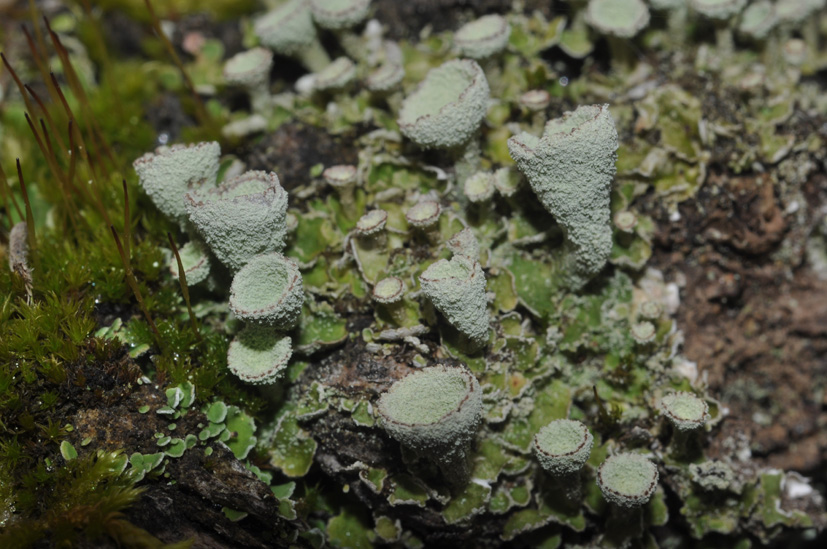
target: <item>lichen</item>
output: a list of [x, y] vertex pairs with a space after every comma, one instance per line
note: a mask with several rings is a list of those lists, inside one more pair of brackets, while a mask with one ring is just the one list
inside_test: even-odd
[[[721, 356], [757, 342], [749, 360], [785, 353], [782, 338], [760, 335], [740, 301], [743, 285], [785, 281], [812, 271], [811, 285], [827, 270], [819, 186], [824, 173], [824, 99], [816, 78], [825, 65], [819, 17], [792, 14], [792, 2], [776, 2], [779, 25], [769, 26], [763, 2], [734, 19], [743, 2], [726, 1], [713, 43], [698, 9], [685, 10], [656, 1], [615, 18], [648, 25], [610, 36], [593, 12], [608, 2], [569, 2], [566, 13], [506, 9], [463, 31], [461, 23], [483, 15], [474, 1], [459, 18], [440, 2], [284, 2], [267, 15], [248, 3], [197, 5], [214, 13], [243, 12], [220, 26], [185, 14], [195, 3], [157, 6], [164, 26], [130, 28], [142, 41], [119, 46], [99, 28], [121, 20], [108, 6], [135, 10], [132, 0], [110, 0], [88, 15], [69, 9], [49, 17], [63, 48], [19, 56], [20, 35], [9, 29], [6, 56], [30, 91], [5, 78], [0, 96], [2, 261], [0, 306], [0, 498], [1, 546], [159, 544], [171, 531], [200, 532], [232, 544], [250, 538], [267, 545], [428, 547], [433, 545], [610, 546], [773, 543], [825, 525], [823, 504], [801, 476], [764, 467], [795, 433], [783, 425], [769, 442], [747, 438], [754, 424], [773, 422], [782, 392], [741, 380], [716, 395], [716, 366], [693, 357], [685, 324], [727, 318], [742, 322], [735, 338], [708, 346]], [[209, 520], [178, 512], [181, 530], [140, 518], [182, 495]], [[299, 59], [299, 65], [279, 61], [247, 82], [248, 59], [269, 56], [257, 43]], [[429, 31], [410, 28], [399, 41], [390, 14], [407, 13], [406, 25], [440, 7]], [[813, 340], [819, 335], [816, 313], [784, 323]], [[736, 404], [759, 412], [737, 417], [747, 428], [735, 434], [726, 416]], [[481, 46], [482, 65], [458, 58], [454, 46]], [[810, 310], [792, 298], [773, 319]], [[188, 280], [180, 287], [177, 258], [166, 246], [176, 247]], [[718, 308], [687, 312], [686, 299]], [[752, 210], [748, 181], [763, 189]], [[17, 156], [23, 181], [9, 177]], [[249, 85], [250, 102], [230, 85]], [[730, 216], [716, 206], [727, 200], [735, 205]], [[578, 427], [554, 436], [552, 426]]]

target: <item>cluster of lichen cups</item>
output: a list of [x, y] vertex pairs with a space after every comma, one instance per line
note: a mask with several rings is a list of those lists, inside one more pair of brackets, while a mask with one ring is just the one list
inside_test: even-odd
[[[418, 456], [434, 460], [447, 480], [457, 487], [469, 481], [469, 451], [481, 422], [482, 406], [480, 386], [473, 374], [465, 368], [440, 365], [416, 371], [396, 382], [379, 400], [378, 409], [382, 425], [389, 435]], [[581, 496], [581, 470], [589, 459], [594, 439], [587, 426], [576, 420], [558, 419], [544, 426], [534, 437], [533, 450], [537, 460], [565, 497], [576, 500]], [[637, 508], [648, 502], [657, 487], [658, 471], [654, 463], [640, 453], [621, 452], [609, 456], [597, 469], [596, 480], [606, 499], [617, 506], [625, 508]], [[696, 422], [694, 405], [684, 403], [692, 399], [703, 402], [688, 393], [676, 393], [663, 398], [665, 414], [671, 419], [689, 414], [692, 418], [677, 421]]]
[[[404, 76], [401, 54], [394, 43], [383, 41], [375, 25], [365, 31], [365, 36], [356, 35], [354, 30], [366, 20], [370, 12], [371, 0], [289, 0], [257, 19], [253, 28], [261, 46], [238, 54], [226, 62], [224, 72], [225, 83], [242, 87], [249, 92], [253, 113], [266, 113], [272, 103], [269, 91], [269, 72], [272, 65], [272, 52], [297, 59], [312, 74], [296, 87], [304, 92], [337, 93], [346, 90], [361, 72], [366, 87], [377, 95], [386, 97], [394, 92]], [[347, 55], [332, 60], [318, 39], [317, 26], [334, 34]], [[357, 72], [357, 66], [365, 69]]]
[[[134, 164], [141, 185], [160, 210], [177, 221], [190, 237], [179, 253], [187, 284], [194, 285], [205, 282], [219, 288], [222, 266], [232, 274], [229, 302], [231, 312], [248, 324], [231, 343], [228, 353], [228, 367], [240, 378], [251, 383], [272, 383], [281, 375], [292, 354], [290, 337], [283, 334], [296, 326], [304, 299], [301, 274], [293, 261], [280, 253], [285, 247], [287, 195], [274, 172], [252, 171], [231, 178], [218, 185], [217, 178], [220, 150], [217, 143], [203, 143], [191, 146], [163, 147], [136, 160]], [[178, 278], [177, 259], [171, 258], [171, 273]]]
[[[816, 13], [825, 7], [824, 0], [781, 0], [774, 3], [767, 0], [752, 2], [745, 0], [638, 0], [599, 0], [569, 1], [569, 22], [559, 46], [569, 55], [576, 58], [583, 58], [592, 52], [594, 40], [602, 36], [608, 41], [613, 68], [622, 73], [634, 68], [636, 63], [635, 48], [631, 41], [655, 21], [666, 20], [669, 41], [679, 46], [686, 42], [691, 29], [714, 26], [718, 56], [723, 59], [734, 51], [734, 39], [736, 35], [744, 42], [753, 45], [772, 44], [763, 50], [770, 55], [764, 60], [766, 67], [781, 66], [777, 58], [778, 42], [783, 42], [785, 49], [801, 51], [801, 55], [792, 54], [790, 58], [807, 56], [807, 50], [816, 51], [819, 45]], [[791, 37], [793, 28], [800, 28], [803, 39]]]
[[[270, 383], [279, 377], [291, 355], [290, 337], [282, 335], [296, 325], [303, 301], [301, 274], [295, 263], [281, 255], [286, 237], [286, 195], [274, 174], [253, 171], [215, 186], [219, 152], [213, 143], [188, 148], [174, 147], [136, 161], [142, 185], [158, 206], [192, 235], [182, 250], [187, 278], [193, 283], [209, 280], [210, 259], [213, 255], [235, 275], [230, 292], [230, 310], [248, 324], [229, 347], [229, 368], [245, 382]], [[610, 196], [619, 138], [607, 105], [587, 105], [547, 123], [544, 116], [551, 98], [546, 90], [531, 90], [521, 95], [519, 104], [533, 115], [531, 130], [508, 139], [509, 152], [544, 207], [564, 230], [563, 265], [569, 288], [580, 289], [604, 269], [612, 250], [613, 224], [620, 234], [630, 234], [637, 221], [632, 211], [611, 215]], [[489, 16], [464, 26], [455, 34], [455, 47], [466, 59], [454, 59], [430, 70], [420, 85], [399, 104], [399, 132], [421, 148], [447, 149], [456, 156], [455, 175], [468, 214], [489, 204], [496, 191], [507, 198], [515, 192], [514, 169], [505, 168], [492, 172], [480, 170], [478, 134], [491, 98], [486, 74], [507, 43], [510, 29], [505, 17]], [[384, 431], [415, 456], [434, 461], [445, 478], [457, 490], [471, 480], [471, 450], [483, 420], [482, 390], [476, 376], [467, 368], [441, 365], [420, 369], [399, 380], [379, 398], [377, 410]], [[439, 222], [442, 205], [425, 195], [404, 214], [410, 237], [432, 246], [444, 245], [454, 256], [434, 262], [418, 276], [421, 292], [460, 335], [459, 348], [472, 355], [487, 346], [490, 332], [485, 270], [480, 261], [480, 245], [470, 227], [443, 243]], [[356, 65], [347, 57], [331, 62], [317, 40], [313, 23], [339, 30], [358, 24], [367, 15], [369, 0], [355, 2], [348, 23], [330, 23], [320, 1], [290, 0], [256, 22], [255, 30], [262, 44], [284, 55], [296, 56], [313, 72], [316, 91], [341, 89], [356, 77]], [[578, 420], [558, 419], [544, 426], [534, 436], [532, 450], [552, 485], [571, 501], [581, 499], [582, 470], [589, 458], [594, 440], [589, 428]], [[609, 456], [594, 473], [605, 499], [618, 508], [635, 509], [647, 503], [657, 488], [658, 467], [642, 453], [619, 452]], [[346, 249], [359, 264], [360, 250], [380, 251], [386, 249], [388, 212], [375, 208], [361, 215], [354, 194], [359, 175], [357, 166], [328, 166], [321, 178], [334, 189], [345, 217], [356, 222]], [[610, 37], [618, 56], [629, 53], [622, 46], [648, 23], [649, 11], [640, 0], [630, 0], [633, 12], [603, 0], [591, 0], [583, 20]], [[234, 57], [225, 66], [226, 81], [249, 89], [254, 112], [269, 106], [267, 79], [273, 55], [259, 47]], [[676, 430], [671, 450], [678, 457], [688, 442], [678, 434], [703, 425], [709, 415], [704, 402], [686, 392], [666, 395], [659, 405]], [[378, 310], [399, 328], [406, 325], [405, 280], [380, 271], [381, 278], [364, 277], [373, 284], [371, 296]], [[373, 91], [391, 92], [405, 74], [400, 63], [384, 62], [366, 80]], [[631, 326], [631, 336], [642, 347], [656, 337], [654, 319], [660, 312], [641, 309], [639, 321]], [[143, 166], [155, 163], [169, 171], [154, 176]], [[197, 156], [200, 169], [188, 168], [185, 161]], [[356, 42], [341, 32], [342, 41]]]

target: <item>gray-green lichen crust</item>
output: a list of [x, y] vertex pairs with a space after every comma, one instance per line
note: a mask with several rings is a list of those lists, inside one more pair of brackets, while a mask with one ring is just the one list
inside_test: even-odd
[[489, 322], [486, 308], [485, 285], [485, 275], [478, 261], [458, 254], [449, 261], [444, 259], [434, 263], [420, 275], [420, 281], [423, 292], [455, 328], [470, 339], [474, 345], [483, 345], [487, 339]]
[[229, 302], [231, 311], [242, 320], [269, 325], [278, 330], [285, 331], [295, 326], [300, 315], [304, 297], [301, 274], [296, 264], [290, 259], [278, 253], [258, 255], [236, 274], [231, 285]]
[[489, 95], [489, 87], [483, 71], [477, 63], [471, 60], [458, 59], [449, 61], [430, 71], [414, 93], [407, 97], [403, 102], [398, 121], [400, 129], [404, 135], [419, 145], [426, 148], [448, 148], [457, 147], [469, 141], [477, 130], [486, 112]]
[[259, 171], [251, 171], [225, 182], [217, 188], [202, 192], [191, 192], [186, 195], [187, 210], [190, 218], [218, 258], [233, 272], [238, 271], [258, 254], [280, 251], [284, 248], [286, 229], [287, 194], [281, 186], [276, 173]]
[[546, 208], [562, 226], [566, 233], [566, 243], [574, 256], [569, 275], [574, 286], [582, 286], [603, 268], [611, 253], [612, 241], [610, 202], [611, 184], [615, 174], [616, 151], [618, 146], [617, 132], [607, 105], [582, 106], [560, 118], [548, 122], [541, 139], [525, 132], [508, 139], [509, 152]]

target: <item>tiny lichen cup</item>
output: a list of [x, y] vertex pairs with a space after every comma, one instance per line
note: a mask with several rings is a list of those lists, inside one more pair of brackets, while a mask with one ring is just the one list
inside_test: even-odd
[[673, 457], [682, 460], [691, 460], [700, 453], [701, 447], [699, 435], [703, 432], [703, 426], [710, 420], [709, 407], [704, 400], [689, 392], [679, 391], [662, 396], [658, 403], [658, 407], [663, 415], [674, 428], [672, 439], [670, 443], [670, 450]]
[[249, 324], [234, 338], [229, 347], [228, 354], [228, 366], [231, 372], [243, 381], [254, 384], [272, 384], [282, 375], [286, 368], [292, 355], [291, 339], [268, 326]]
[[493, 196], [495, 190], [493, 173], [481, 171], [474, 174], [466, 180], [463, 186], [463, 192], [470, 202], [474, 204], [480, 204], [489, 201]]
[[230, 309], [236, 316], [244, 321], [268, 325], [279, 331], [289, 330], [297, 324], [304, 299], [301, 273], [293, 261], [279, 253], [271, 253], [257, 256], [236, 273], [231, 286], [229, 303]]
[[432, 200], [422, 200], [407, 210], [405, 217], [407, 223], [416, 230], [421, 232], [431, 244], [437, 244], [440, 238], [439, 227], [439, 219], [442, 209], [438, 201]]
[[627, 508], [637, 508], [648, 502], [657, 487], [658, 479], [658, 469], [649, 459], [641, 455], [633, 453], [620, 453], [608, 457], [598, 469], [597, 474], [597, 483], [606, 499], [617, 506]]
[[567, 498], [572, 499], [578, 499], [581, 494], [581, 486], [580, 471], [590, 456], [594, 439], [588, 428], [582, 423], [578, 421], [565, 419], [557, 419], [542, 427], [533, 440], [533, 448], [534, 454], [542, 467], [555, 481]]
[[223, 73], [224, 79], [228, 84], [240, 86], [247, 90], [250, 97], [252, 111], [258, 113], [264, 112], [270, 107], [269, 77], [273, 62], [273, 52], [262, 47], [257, 47], [237, 54], [225, 62]]
[[453, 150], [458, 160], [456, 167], [458, 182], [463, 183], [466, 177], [479, 168], [479, 145], [475, 137], [487, 111], [490, 89], [483, 70], [475, 61], [467, 59], [455, 59], [431, 70], [413, 93], [404, 99], [398, 117], [400, 131], [420, 147], [449, 149]]
[[371, 5], [371, 0], [309, 0], [310, 9], [315, 23], [321, 27], [333, 33], [337, 38], [340, 44], [347, 54], [357, 60], [361, 60], [367, 56], [367, 48], [360, 36], [355, 32], [355, 28], [368, 17]]
[[371, 0], [309, 0], [309, 3], [313, 18], [318, 25], [326, 29], [335, 30], [347, 29], [357, 25], [366, 19], [370, 10]]
[[503, 16], [496, 14], [491, 14], [467, 23], [454, 34], [454, 41], [461, 54], [466, 57], [477, 60], [488, 58], [503, 51], [507, 45], [511, 30], [509, 23]]
[[482, 417], [482, 391], [478, 382], [472, 373], [465, 368], [440, 365], [426, 368], [412, 373], [394, 383], [389, 390], [381, 395], [378, 404], [378, 410], [382, 426], [390, 436], [420, 456], [434, 460], [448, 481], [456, 485], [466, 483], [470, 475], [468, 450], [477, 433]]
[[611, 54], [612, 66], [617, 72], [622, 73], [634, 67], [637, 56], [629, 41], [642, 30], [646, 27], [650, 19], [648, 7], [642, 0], [590, 0], [586, 10], [586, 21], [595, 29], [607, 38]]
[[375, 209], [366, 213], [358, 220], [354, 229], [356, 235], [362, 245], [367, 248], [372, 249], [383, 249], [387, 244], [387, 235], [385, 230], [388, 217], [387, 211], [380, 209]]
[[330, 62], [330, 58], [319, 42], [311, 13], [310, 7], [305, 0], [289, 0], [255, 21], [254, 26], [254, 32], [259, 38], [261, 44], [283, 55], [297, 58], [310, 72], [317, 72], [325, 68]]
[[593, 443], [593, 437], [586, 426], [579, 421], [564, 419], [559, 419], [551, 422], [545, 426], [535, 435], [533, 448], [536, 457], [545, 470], [553, 475], [565, 475], [578, 472], [589, 458]]
[[403, 326], [407, 319], [403, 300], [405, 289], [405, 284], [399, 277], [391, 276], [380, 280], [375, 284], [371, 294], [372, 299], [380, 305], [378, 306], [385, 310], [393, 321], [399, 326]]
[[327, 184], [334, 188], [338, 196], [342, 209], [346, 216], [354, 219], [357, 214], [355, 196], [355, 190], [357, 182], [358, 171], [356, 166], [350, 165], [335, 165], [325, 169], [321, 175]]
[[345, 90], [355, 79], [356, 75], [356, 66], [348, 57], [339, 57], [323, 69], [317, 73], [316, 72], [313, 86], [314, 90], [321, 92], [336, 92]]

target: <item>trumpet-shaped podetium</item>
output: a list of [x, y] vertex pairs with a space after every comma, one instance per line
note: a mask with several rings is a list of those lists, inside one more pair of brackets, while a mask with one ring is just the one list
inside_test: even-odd
[[231, 284], [229, 304], [231, 311], [239, 318], [247, 322], [253, 322], [270, 326], [277, 330], [285, 331], [295, 326], [298, 321], [304, 299], [301, 273], [293, 261], [279, 253], [271, 253], [256, 257], [236, 274]]
[[489, 87], [482, 69], [474, 60], [458, 59], [449, 61], [431, 70], [413, 93], [404, 100], [399, 115], [398, 122], [402, 133], [421, 147], [428, 148], [455, 148], [466, 144], [476, 133], [486, 113], [489, 96]]
[[314, 82], [314, 89], [318, 91], [334, 91], [341, 90], [348, 86], [355, 79], [356, 73], [356, 68], [353, 62], [347, 57], [340, 57], [338, 58], [316, 74], [316, 78]]
[[745, 9], [741, 17], [738, 27], [740, 33], [754, 40], [759, 41], [766, 39], [778, 23], [778, 17], [775, 10], [775, 6], [767, 0], [761, 0], [752, 3]]
[[394, 383], [389, 390], [381, 395], [377, 406], [382, 425], [389, 435], [406, 447], [435, 460], [446, 475], [457, 481], [464, 481], [468, 475], [466, 453], [478, 430], [482, 417], [482, 391], [477, 380], [471, 372], [465, 368], [440, 365], [426, 368], [412, 373]]
[[313, 18], [320, 27], [333, 30], [347, 29], [355, 26], [365, 20], [369, 12], [371, 0], [310, 0], [310, 7]]
[[449, 323], [469, 339], [474, 348], [486, 343], [489, 327], [485, 293], [486, 287], [485, 275], [478, 261], [459, 255], [450, 260], [442, 259], [429, 266], [419, 277], [422, 290], [440, 312], [445, 316]]
[[447, 242], [447, 246], [450, 251], [455, 254], [466, 257], [472, 260], [478, 260], [480, 253], [480, 245], [471, 228], [467, 227], [452, 236]]
[[174, 145], [170, 147], [160, 147], [153, 153], [147, 153], [133, 162], [141, 186], [161, 212], [177, 221], [183, 226], [187, 218], [187, 211], [185, 203], [185, 196], [188, 191], [196, 189], [207, 189], [215, 187], [219, 164], [220, 148], [218, 142], [204, 142], [192, 145]]
[[633, 212], [626, 210], [621, 210], [616, 213], [613, 218], [614, 224], [619, 230], [625, 233], [631, 233], [637, 224], [637, 217]]
[[273, 55], [271, 51], [261, 47], [257, 47], [237, 54], [231, 58], [225, 63], [223, 71], [224, 79], [228, 84], [241, 86], [247, 90], [250, 96], [252, 110], [257, 113], [264, 110], [270, 105], [269, 82], [270, 70], [273, 64]]
[[681, 431], [691, 431], [700, 428], [706, 423], [709, 418], [708, 406], [706, 402], [692, 393], [680, 391], [666, 395], [660, 399], [660, 408], [663, 413], [676, 428]]
[[748, 0], [689, 0], [692, 8], [696, 11], [711, 19], [720, 20], [727, 20], [741, 12]]
[[375, 93], [387, 93], [392, 91], [399, 86], [405, 75], [404, 67], [400, 64], [392, 62], [386, 62], [376, 69], [368, 75], [365, 81], [368, 90]]
[[739, 14], [747, 3], [747, 0], [690, 0], [690, 4], [692, 8], [699, 13], [712, 20], [716, 30], [716, 41], [719, 51], [719, 55], [725, 55], [731, 53], [734, 48], [732, 34], [732, 30], [729, 25], [729, 20]]
[[631, 325], [630, 332], [635, 342], [641, 345], [647, 344], [654, 340], [656, 333], [656, 327], [652, 322], [646, 321], [640, 321], [642, 322], [637, 322]]
[[579, 471], [589, 458], [593, 444], [593, 437], [586, 426], [578, 421], [558, 418], [545, 426], [535, 435], [533, 448], [535, 455], [543, 468], [552, 475], [558, 476], [567, 475]]
[[607, 105], [582, 106], [560, 118], [549, 121], [541, 138], [525, 132], [508, 139], [509, 152], [546, 209], [554, 216], [565, 231], [567, 246], [571, 253], [572, 260], [568, 275], [570, 283], [576, 287], [582, 286], [602, 269], [610, 256], [612, 245], [610, 198], [611, 184], [615, 174], [616, 151], [618, 146], [617, 132]]
[[486, 58], [501, 52], [507, 45], [511, 30], [508, 21], [500, 15], [494, 14], [484, 16], [474, 21], [469, 22], [459, 29], [454, 36], [454, 41], [463, 56], [478, 60]]
[[594, 28], [602, 33], [623, 38], [632, 38], [649, 23], [650, 16], [647, 6], [642, 0], [590, 0], [586, 12], [586, 20]]
[[435, 225], [438, 221], [441, 211], [441, 207], [437, 201], [433, 200], [423, 200], [411, 207], [406, 213], [406, 220], [408, 224], [416, 228], [425, 230]]
[[298, 58], [307, 69], [313, 72], [318, 72], [330, 63], [330, 59], [318, 40], [309, 5], [305, 0], [289, 0], [258, 19], [254, 24], [254, 32], [259, 37], [261, 44], [283, 55]]
[[632, 453], [620, 453], [607, 458], [597, 471], [597, 483], [606, 499], [619, 506], [630, 508], [638, 507], [647, 503], [656, 489], [659, 475], [657, 468], [650, 460], [641, 455]]
[[405, 287], [403, 282], [399, 277], [392, 276], [380, 280], [374, 287], [372, 291], [372, 298], [379, 303], [386, 304], [390, 304], [395, 303], [401, 300], [404, 294]]
[[[187, 283], [190, 286], [200, 283], [208, 277], [210, 272], [210, 266], [209, 253], [206, 245], [201, 240], [191, 240], [179, 249], [179, 257], [180, 257]], [[170, 270], [173, 277], [179, 278], [179, 274], [178, 263], [175, 257], [171, 257]]]
[[241, 380], [255, 384], [271, 384], [282, 375], [292, 355], [291, 339], [270, 327], [251, 324], [243, 329], [231, 342], [228, 352], [228, 368]]
[[220, 261], [234, 272], [239, 270], [256, 255], [283, 250], [287, 229], [286, 224], [287, 194], [281, 186], [276, 173], [260, 171], [250, 171], [222, 183], [219, 187], [203, 192], [192, 192], [187, 194], [187, 207], [190, 219], [202, 235]]
[[494, 181], [494, 175], [490, 172], [481, 171], [474, 174], [465, 180], [463, 187], [464, 194], [470, 202], [475, 203], [487, 202], [493, 195], [495, 190]]
[[364, 237], [372, 236], [383, 231], [386, 225], [388, 217], [387, 211], [379, 209], [375, 209], [368, 212], [359, 219], [356, 225], [355, 230], [358, 235]]

